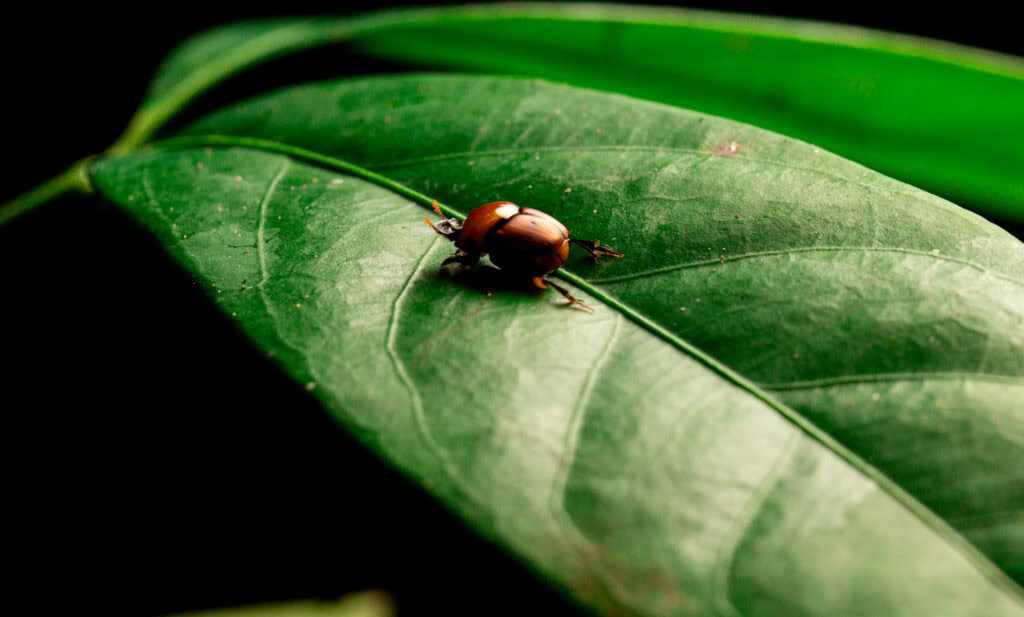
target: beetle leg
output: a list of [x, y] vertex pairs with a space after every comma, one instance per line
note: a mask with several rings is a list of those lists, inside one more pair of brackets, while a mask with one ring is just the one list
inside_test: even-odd
[[479, 260], [480, 256], [467, 253], [461, 250], [458, 250], [443, 261], [441, 265], [442, 268], [451, 263], [457, 263], [468, 266], [474, 266]]
[[569, 291], [565, 288], [544, 277], [535, 277], [531, 280], [539, 289], [546, 289], [550, 286], [563, 295], [569, 302], [568, 306], [575, 306], [589, 313], [593, 313], [595, 311], [580, 300], [573, 297]]
[[592, 261], [597, 262], [600, 254], [605, 254], [614, 257], [623, 257], [624, 255], [607, 247], [601, 246], [594, 240], [581, 240], [570, 237], [569, 242], [578, 246], [588, 252]]

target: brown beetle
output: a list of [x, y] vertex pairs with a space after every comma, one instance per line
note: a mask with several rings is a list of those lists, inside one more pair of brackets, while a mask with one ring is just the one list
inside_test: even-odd
[[568, 290], [546, 277], [561, 267], [569, 256], [570, 244], [574, 244], [586, 250], [594, 262], [602, 254], [619, 257], [623, 254], [599, 245], [596, 241], [571, 238], [565, 226], [551, 215], [536, 209], [519, 206], [509, 201], [492, 202], [472, 210], [464, 221], [445, 217], [435, 200], [432, 207], [443, 219], [433, 224], [427, 216], [423, 218], [434, 231], [455, 243], [457, 252], [442, 261], [442, 267], [450, 263], [457, 263], [469, 266], [475, 265], [483, 255], [487, 254], [496, 266], [516, 276], [528, 278], [540, 289], [551, 287], [560, 292], [570, 303], [592, 313], [592, 309], [571, 295]]

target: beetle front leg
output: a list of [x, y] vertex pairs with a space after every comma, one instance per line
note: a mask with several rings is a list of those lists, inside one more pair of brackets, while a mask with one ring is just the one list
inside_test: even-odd
[[587, 251], [592, 261], [598, 261], [599, 255], [603, 254], [615, 257], [623, 257], [624, 255], [607, 247], [601, 246], [594, 240], [582, 240], [570, 238], [569, 242], [578, 246]]
[[546, 289], [550, 286], [563, 295], [570, 303], [568, 306], [574, 306], [589, 313], [593, 313], [595, 311], [580, 300], [573, 297], [569, 291], [565, 288], [544, 277], [535, 277], [531, 280], [539, 289]]

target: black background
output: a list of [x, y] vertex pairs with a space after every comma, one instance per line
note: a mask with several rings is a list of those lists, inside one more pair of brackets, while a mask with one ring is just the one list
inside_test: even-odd
[[[567, 608], [529, 574], [439, 510], [418, 490], [377, 465], [210, 309], [201, 290], [164, 258], [161, 250], [117, 213], [79, 200], [65, 200], [0, 230], [0, 405], [4, 458], [5, 562], [18, 574], [4, 586], [8, 607], [27, 602], [39, 613], [91, 610], [113, 615], [146, 615], [256, 601], [314, 596], [327, 597], [368, 587], [383, 587], [396, 594], [403, 616], [441, 611], [456, 615], [533, 613], [540, 607]], [[5, 16], [1, 38], [5, 160], [0, 202], [33, 186], [79, 158], [102, 150], [122, 131], [161, 58], [186, 36], [222, 23], [250, 17], [357, 11], [356, 4], [292, 2], [274, 11], [249, 6], [197, 2], [135, 5], [126, 12], [83, 3], [59, 11], [44, 3], [20, 8], [22, 16]], [[1018, 19], [982, 3], [896, 14], [891, 5], [722, 2], [694, 6], [835, 21], [916, 34], [1023, 55]], [[246, 82], [251, 90], [280, 76], [265, 72]], [[356, 70], [388, 70], [386, 64]]]

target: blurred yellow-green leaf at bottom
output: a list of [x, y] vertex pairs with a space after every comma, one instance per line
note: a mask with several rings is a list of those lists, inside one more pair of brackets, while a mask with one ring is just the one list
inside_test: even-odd
[[205, 611], [179, 613], [170, 617], [393, 617], [398, 613], [394, 598], [385, 591], [373, 589], [350, 594], [335, 600], [321, 600], [311, 599], [225, 608]]

